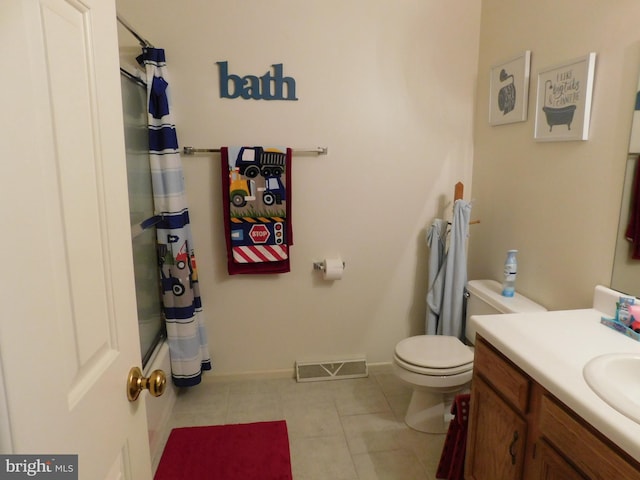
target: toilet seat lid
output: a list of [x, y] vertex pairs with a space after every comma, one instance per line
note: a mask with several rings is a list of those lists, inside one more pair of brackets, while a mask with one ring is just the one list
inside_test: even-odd
[[395, 352], [400, 359], [408, 363], [421, 367], [436, 369], [449, 369], [473, 363], [473, 351], [456, 337], [451, 336], [429, 335], [421, 335], [407, 338], [401, 341], [396, 345]]

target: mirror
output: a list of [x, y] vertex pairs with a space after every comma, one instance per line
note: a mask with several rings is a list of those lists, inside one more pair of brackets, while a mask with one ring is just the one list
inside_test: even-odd
[[638, 84], [632, 124], [626, 169], [616, 245], [611, 283], [611, 288], [629, 295], [640, 297], [640, 79]]

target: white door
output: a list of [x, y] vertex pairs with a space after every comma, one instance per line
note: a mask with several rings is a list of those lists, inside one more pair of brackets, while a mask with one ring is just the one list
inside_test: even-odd
[[0, 157], [1, 161], [0, 186], [1, 252], [0, 275], [0, 358], [6, 396], [0, 395], [0, 446], [3, 453], [30, 454], [79, 454], [79, 479], [95, 480], [117, 478], [144, 480], [152, 478], [144, 401], [130, 403], [126, 397], [126, 380], [130, 367], [140, 364], [126, 177], [114, 0], [1, 0], [0, 5]]

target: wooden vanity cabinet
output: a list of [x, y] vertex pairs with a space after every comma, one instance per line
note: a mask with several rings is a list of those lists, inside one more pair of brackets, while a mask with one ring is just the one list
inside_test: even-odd
[[525, 449], [528, 432], [527, 412], [529, 408], [529, 399], [531, 382], [526, 375], [484, 341], [476, 341], [474, 364], [474, 374], [472, 384], [465, 470], [465, 478], [469, 480], [518, 480], [523, 478], [525, 462]]
[[552, 480], [613, 479], [640, 480], [640, 464], [592, 427], [538, 384], [482, 338], [478, 337], [476, 344], [473, 380], [472, 384], [465, 468], [465, 480]]

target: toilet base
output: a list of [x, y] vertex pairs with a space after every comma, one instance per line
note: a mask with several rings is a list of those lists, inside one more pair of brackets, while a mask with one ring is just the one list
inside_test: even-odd
[[423, 389], [418, 388], [413, 390], [411, 400], [405, 418], [405, 423], [411, 428], [418, 431], [426, 433], [446, 433], [451, 419], [450, 408], [456, 393], [436, 393]]

